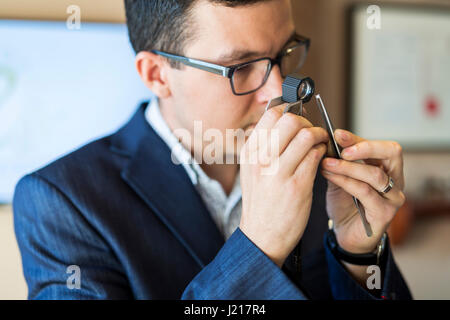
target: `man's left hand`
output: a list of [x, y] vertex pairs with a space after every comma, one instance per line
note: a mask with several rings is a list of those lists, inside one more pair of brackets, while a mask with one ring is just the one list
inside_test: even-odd
[[[329, 216], [333, 221], [334, 229], [338, 243], [344, 250], [354, 253], [364, 253], [373, 252], [398, 210], [405, 203], [405, 196], [403, 192], [404, 183], [402, 147], [396, 142], [390, 141], [369, 141], [355, 135], [351, 132], [339, 129], [335, 133], [336, 142], [343, 148], [341, 155], [343, 159], [325, 158], [322, 162], [322, 174], [328, 180], [327, 201], [327, 211]], [[358, 212], [353, 201], [352, 196], [360, 200], [365, 209], [366, 217], [372, 228], [373, 233], [372, 237], [367, 236]], [[394, 182], [394, 187], [385, 194], [381, 193], [389, 181], [390, 176]]]

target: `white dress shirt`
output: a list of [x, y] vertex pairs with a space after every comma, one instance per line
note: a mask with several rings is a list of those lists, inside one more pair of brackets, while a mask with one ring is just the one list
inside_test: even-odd
[[145, 115], [147, 120], [156, 132], [168, 146], [172, 153], [172, 158], [176, 158], [177, 162], [183, 165], [192, 183], [200, 195], [215, 222], [226, 241], [239, 225], [242, 207], [241, 198], [242, 196], [240, 184], [239, 173], [237, 174], [233, 188], [228, 197], [218, 181], [209, 177], [192, 156], [190, 152], [182, 145], [171, 131], [163, 117], [159, 109], [158, 98], [153, 98], [146, 110]]

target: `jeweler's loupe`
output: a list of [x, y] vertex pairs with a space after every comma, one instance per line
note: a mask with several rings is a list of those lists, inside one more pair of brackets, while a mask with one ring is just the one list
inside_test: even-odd
[[271, 108], [281, 104], [288, 103], [283, 113], [290, 112], [302, 116], [303, 114], [303, 103], [309, 101], [314, 94], [315, 87], [314, 82], [310, 77], [304, 77], [300, 75], [296, 74], [292, 74], [287, 76], [282, 85], [282, 96], [270, 100], [266, 107], [266, 111]]

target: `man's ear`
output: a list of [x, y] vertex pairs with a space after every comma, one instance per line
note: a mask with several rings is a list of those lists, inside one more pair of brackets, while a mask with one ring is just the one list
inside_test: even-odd
[[171, 66], [161, 57], [151, 52], [141, 51], [136, 56], [135, 62], [137, 70], [141, 79], [146, 86], [156, 95], [160, 98], [168, 98], [171, 94], [167, 74], [167, 69]]

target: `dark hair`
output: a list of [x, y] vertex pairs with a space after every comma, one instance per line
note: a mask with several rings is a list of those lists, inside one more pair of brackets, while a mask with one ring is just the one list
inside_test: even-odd
[[[192, 9], [198, 0], [124, 0], [125, 4], [126, 16], [129, 36], [131, 44], [135, 52], [154, 50], [158, 50], [176, 54], [182, 55], [185, 43], [194, 36], [193, 27], [193, 22], [191, 18]], [[250, 5], [258, 2], [269, 1], [267, 0], [208, 0], [209, 2], [221, 5], [232, 7]], [[175, 67], [177, 64], [171, 61], [171, 65]]]

